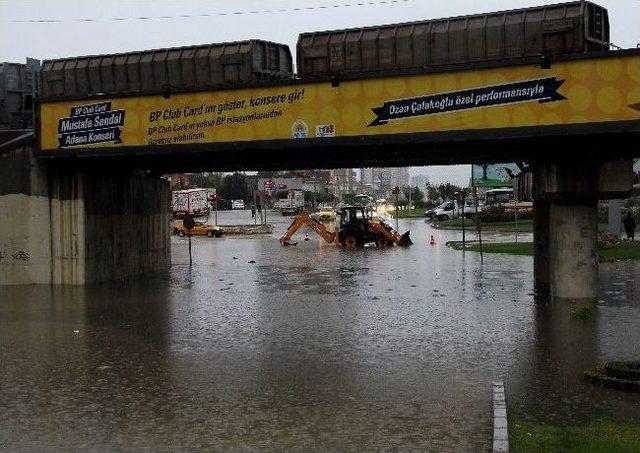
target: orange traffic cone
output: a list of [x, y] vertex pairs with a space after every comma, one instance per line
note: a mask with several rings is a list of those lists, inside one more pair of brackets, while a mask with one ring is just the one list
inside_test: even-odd
[[430, 245], [435, 245], [436, 243], [433, 235], [431, 235], [430, 240]]

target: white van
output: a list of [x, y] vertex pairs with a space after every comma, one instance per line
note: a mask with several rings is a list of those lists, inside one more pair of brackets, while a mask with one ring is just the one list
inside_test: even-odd
[[459, 217], [459, 209], [457, 201], [446, 201], [439, 206], [435, 211], [433, 215], [434, 218], [439, 221], [445, 220], [454, 219]]

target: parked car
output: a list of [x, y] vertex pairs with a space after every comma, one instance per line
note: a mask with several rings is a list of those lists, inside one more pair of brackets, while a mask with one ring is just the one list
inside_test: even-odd
[[426, 210], [424, 216], [429, 219], [432, 219], [434, 216], [437, 209], [437, 208], [434, 207]]
[[437, 207], [433, 215], [436, 220], [440, 221], [458, 218], [459, 216], [459, 209], [457, 201], [446, 201]]
[[[224, 230], [218, 226], [210, 225], [204, 222], [196, 221], [194, 227], [190, 231], [192, 235], [205, 235], [208, 237], [220, 237], [224, 234]], [[188, 232], [184, 226], [182, 222], [174, 228], [173, 232], [180, 237], [186, 236]]]
[[232, 209], [236, 210], [236, 209], [240, 210], [245, 209], [245, 204], [243, 200], [233, 200], [232, 203]]

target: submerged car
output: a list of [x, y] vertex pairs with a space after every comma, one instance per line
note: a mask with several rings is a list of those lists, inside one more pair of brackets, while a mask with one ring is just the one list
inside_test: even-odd
[[[220, 237], [224, 234], [224, 230], [218, 226], [210, 225], [204, 222], [196, 221], [194, 227], [190, 231], [191, 235], [205, 235], [208, 237]], [[174, 227], [173, 233], [181, 237], [186, 236], [189, 232], [182, 223]]]

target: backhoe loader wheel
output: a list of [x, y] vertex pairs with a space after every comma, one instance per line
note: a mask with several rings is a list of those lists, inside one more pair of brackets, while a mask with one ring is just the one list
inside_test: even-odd
[[378, 248], [386, 248], [389, 244], [388, 240], [386, 238], [382, 237], [381, 237], [376, 240], [376, 244]]
[[347, 249], [355, 249], [357, 244], [357, 239], [353, 236], [346, 236], [344, 240], [344, 244]]

